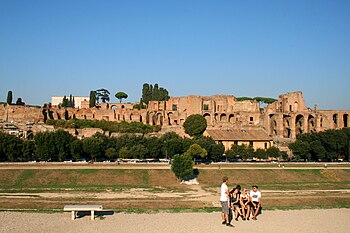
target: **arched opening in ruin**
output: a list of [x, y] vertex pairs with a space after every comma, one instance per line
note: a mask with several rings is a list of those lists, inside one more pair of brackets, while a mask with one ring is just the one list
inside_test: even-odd
[[157, 125], [161, 125], [162, 127], [163, 123], [163, 115], [160, 113], [158, 113], [157, 116]]
[[131, 122], [133, 119], [133, 114], [130, 114], [129, 119]]
[[298, 115], [297, 116], [295, 122], [295, 128], [296, 136], [303, 133], [304, 131], [304, 116], [300, 114]]
[[323, 118], [321, 116], [320, 121], [320, 127], [323, 127]]
[[111, 108], [111, 110], [116, 110], [117, 108], [117, 106], [116, 105], [112, 105]]
[[203, 116], [205, 119], [207, 123], [207, 125], [210, 125], [211, 123], [211, 117], [209, 113], [205, 113]]
[[308, 132], [316, 132], [316, 124], [315, 117], [311, 115], [309, 115], [308, 118]]
[[344, 114], [343, 117], [343, 124], [345, 128], [350, 127], [348, 126], [349, 122], [349, 115], [348, 114]]
[[269, 116], [269, 120], [270, 126], [268, 130], [269, 130], [269, 135], [275, 135], [273, 136], [277, 135], [277, 123], [275, 119], [275, 115], [274, 114], [270, 114]]
[[221, 114], [220, 118], [220, 122], [227, 122], [226, 114]]
[[291, 129], [289, 128], [284, 128], [283, 135], [285, 138], [291, 138]]
[[234, 114], [230, 114], [228, 118], [228, 122], [233, 123], [234, 123]]
[[334, 128], [337, 128], [338, 126], [338, 114], [333, 114], [333, 118], [332, 116], [333, 120], [333, 124]]
[[218, 122], [218, 115], [219, 114], [215, 113], [214, 118], [215, 122]]
[[140, 114], [139, 118], [139, 122], [142, 123], [143, 118], [142, 117]]
[[121, 108], [124, 109], [125, 107], [125, 105], [122, 105]]
[[173, 118], [174, 116], [172, 112], [170, 112], [167, 114], [168, 120], [168, 125], [172, 125], [173, 123]]
[[291, 116], [287, 115], [283, 115], [283, 126], [287, 128], [289, 128], [291, 126], [291, 122], [292, 120]]

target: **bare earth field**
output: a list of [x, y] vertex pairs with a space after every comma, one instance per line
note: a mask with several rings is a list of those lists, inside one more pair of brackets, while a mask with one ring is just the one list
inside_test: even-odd
[[201, 208], [215, 208], [219, 207], [218, 201], [221, 178], [225, 175], [230, 178], [229, 187], [239, 184], [243, 187], [250, 188], [252, 184], [258, 184], [263, 194], [263, 205], [265, 209], [282, 208], [294, 209], [299, 208], [341, 208], [350, 206], [350, 164], [330, 164], [328, 169], [324, 169], [322, 164], [288, 164], [284, 169], [278, 168], [276, 164], [257, 165], [247, 164], [215, 164], [208, 166], [197, 166], [199, 173], [198, 180], [200, 185], [184, 185], [177, 181], [168, 164], [113, 164], [37, 163], [35, 164], [0, 164], [0, 210], [25, 209], [35, 210], [52, 209], [62, 210], [64, 205], [73, 204], [101, 204], [105, 208], [117, 210], [133, 209], [138, 208], [144, 209]]
[[183, 233], [187, 232], [198, 233], [208, 232], [212, 233], [235, 232], [241, 232], [272, 233], [276, 232], [291, 233], [302, 232], [313, 233], [324, 233], [328, 232], [345, 233], [349, 232], [350, 226], [350, 209], [328, 209], [326, 210], [302, 210], [284, 211], [280, 210], [270, 211], [264, 211], [259, 217], [257, 221], [233, 221], [235, 228], [232, 228], [222, 225], [219, 212], [207, 213], [168, 213], [146, 214], [133, 214], [117, 213], [98, 217], [93, 221], [90, 220], [90, 216], [84, 216], [75, 220], [71, 220], [70, 212], [49, 214], [41, 213], [5, 212], [0, 212], [0, 233], [19, 233], [23, 232], [30, 233], [39, 233], [43, 232], [58, 233], [82, 232], [89, 233], [103, 232], [134, 233], [142, 232], [143, 233]]
[[[322, 164], [288, 164], [283, 169], [274, 164], [261, 165], [241, 164], [237, 165], [221, 164], [195, 166], [199, 169], [198, 185], [190, 185], [180, 184], [170, 169], [170, 165], [162, 164], [157, 165], [125, 164], [62, 164], [41, 163], [37, 164], [0, 164], [0, 232], [24, 232], [28, 233], [47, 232], [129, 232], [155, 233], [160, 232], [243, 232], [247, 231], [262, 232], [350, 232], [350, 164], [331, 165], [324, 169]], [[234, 221], [234, 229], [221, 224], [219, 208], [219, 189], [222, 176], [228, 176], [230, 189], [237, 183], [249, 189], [252, 184], [258, 184], [262, 193], [263, 214], [259, 216], [257, 221]], [[73, 221], [69, 212], [62, 213], [63, 206], [69, 204], [98, 204], [113, 211], [102, 213], [92, 222], [88, 213]], [[215, 212], [195, 212], [204, 208]], [[54, 213], [42, 213], [43, 210], [54, 210]], [[272, 210], [276, 208], [294, 210]], [[157, 210], [150, 213], [146, 210]], [[131, 210], [137, 213], [127, 213]], [[175, 213], [178, 209], [182, 213]]]

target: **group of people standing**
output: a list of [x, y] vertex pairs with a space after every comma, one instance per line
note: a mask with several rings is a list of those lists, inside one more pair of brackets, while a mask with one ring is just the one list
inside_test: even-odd
[[241, 193], [241, 187], [242, 186], [238, 185], [230, 191], [229, 190], [227, 185], [228, 183], [228, 176], [223, 177], [223, 182], [221, 186], [221, 190], [220, 201], [222, 208], [222, 215], [221, 213], [222, 220], [222, 224], [226, 224], [227, 226], [234, 227], [230, 222], [229, 214], [231, 209], [234, 214], [235, 219], [237, 222], [240, 216], [243, 221], [250, 220], [251, 215], [253, 220], [257, 220], [257, 216], [261, 208], [261, 193], [258, 189], [257, 185], [252, 185], [252, 189], [248, 194], [248, 189], [244, 188]]

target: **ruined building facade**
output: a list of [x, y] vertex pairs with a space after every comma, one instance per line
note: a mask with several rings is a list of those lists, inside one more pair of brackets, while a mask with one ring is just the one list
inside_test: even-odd
[[187, 117], [193, 114], [199, 114], [204, 116], [207, 121], [208, 129], [225, 130], [248, 130], [253, 129], [264, 130], [273, 140], [277, 145], [281, 142], [295, 139], [297, 135], [302, 133], [323, 131], [329, 129], [338, 129], [350, 126], [349, 117], [350, 110], [319, 110], [316, 105], [313, 109], [308, 108], [305, 103], [301, 92], [291, 92], [279, 96], [278, 100], [261, 109], [259, 102], [252, 100], [238, 101], [234, 96], [230, 95], [198, 96], [172, 97], [167, 101], [150, 101], [147, 109], [138, 110], [133, 108], [134, 104], [110, 103], [102, 103], [92, 109], [88, 107], [88, 101], [81, 101], [81, 108], [70, 108], [66, 109], [53, 106], [46, 106], [41, 108], [7, 105], [0, 105], [0, 122], [27, 122], [42, 123], [48, 119], [69, 119], [73, 118], [95, 120], [104, 120], [118, 122], [124, 121], [129, 122], [141, 122], [152, 125], [161, 125], [163, 129], [170, 129], [175, 131], [181, 128]]

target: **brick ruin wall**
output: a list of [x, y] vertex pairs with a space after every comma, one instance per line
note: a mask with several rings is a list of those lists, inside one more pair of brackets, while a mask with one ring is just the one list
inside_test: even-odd
[[280, 95], [277, 101], [268, 105], [262, 110], [260, 110], [260, 104], [255, 100], [237, 101], [234, 96], [224, 95], [218, 95], [206, 97], [200, 96], [172, 97], [167, 101], [150, 101], [148, 109], [132, 109], [132, 105], [122, 105], [101, 103], [97, 108], [67, 108], [49, 107], [43, 108], [9, 105], [0, 105], [0, 121], [5, 122], [12, 122], [24, 123], [29, 122], [38, 123], [42, 123], [48, 119], [73, 119], [71, 118], [94, 120], [104, 120], [116, 122], [140, 122], [152, 125], [161, 125], [164, 131], [169, 131], [183, 132], [182, 125], [188, 116], [194, 114], [200, 114], [204, 116], [207, 122], [209, 128], [235, 128], [254, 127], [263, 128], [267, 133], [273, 137], [274, 141], [286, 141], [295, 139], [298, 134], [302, 133], [323, 131], [329, 129], [338, 129], [350, 126], [349, 115], [350, 111], [334, 110], [318, 110], [316, 106], [314, 109], [307, 108], [303, 99], [301, 92], [294, 92]]

